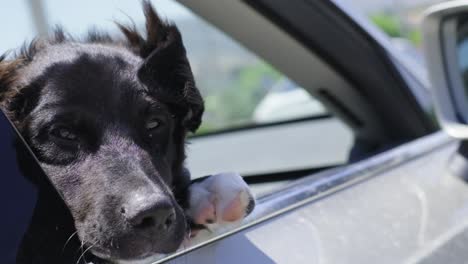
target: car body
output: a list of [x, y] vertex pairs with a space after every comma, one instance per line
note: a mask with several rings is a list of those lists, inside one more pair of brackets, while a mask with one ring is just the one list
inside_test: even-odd
[[[392, 143], [388, 143], [365, 158], [357, 157], [359, 161], [346, 166], [329, 169], [295, 180], [290, 181], [275, 192], [260, 197], [257, 209], [244, 225], [227, 233], [212, 235], [193, 249], [165, 259], [178, 263], [185, 261], [196, 263], [237, 263], [241, 262], [260, 263], [463, 263], [466, 259], [465, 247], [468, 242], [466, 212], [468, 204], [468, 187], [464, 181], [451, 174], [447, 167], [447, 162], [456, 150], [459, 142], [438, 129], [436, 124], [420, 135], [410, 139], [404, 136]], [[316, 9], [309, 9], [299, 4], [296, 8], [325, 13], [329, 12], [351, 21], [367, 39], [369, 45], [374, 45], [383, 59], [390, 63], [396, 72], [387, 71], [388, 75], [397, 74], [399, 79], [404, 81], [406, 88], [423, 114], [432, 117], [433, 108], [425, 66], [405, 56], [405, 52], [393, 46], [392, 41], [385, 36], [342, 1], [325, 4], [304, 3]], [[293, 17], [286, 14], [295, 14], [295, 19], [300, 20], [301, 16], [291, 5], [277, 1], [261, 1], [254, 3], [247, 1], [275, 24], [290, 30], [291, 35], [306, 45], [305, 38], [293, 35], [299, 30], [283, 20]], [[181, 2], [206, 15], [208, 6], [190, 1]], [[392, 109], [399, 107], [400, 101], [395, 100]], [[371, 75], [376, 68], [369, 68], [366, 72]], [[329, 60], [333, 55], [321, 54]], [[404, 129], [395, 124], [394, 130]], [[322, 48], [316, 42], [314, 48]], [[313, 23], [302, 23], [309, 27]], [[354, 159], [352, 150], [349, 158]], [[336, 27], [343, 26], [338, 21]], [[220, 141], [223, 135], [217, 135]]]
[[[279, 120], [256, 116], [263, 124], [192, 136], [187, 163], [195, 176], [217, 171], [235, 170], [242, 173], [257, 195], [258, 201], [255, 211], [239, 226], [204, 234], [186, 248], [157, 261], [175, 263], [460, 263], [468, 258], [465, 247], [468, 243], [468, 185], [447, 170], [447, 162], [455, 151], [459, 142], [440, 130], [434, 117], [429, 83], [424, 65], [411, 59], [393, 45], [392, 41], [351, 8], [346, 1], [313, 1], [252, 0], [240, 1], [179, 0], [183, 5], [244, 45], [281, 71], [325, 106], [326, 112], [316, 107], [318, 115], [306, 116], [300, 114], [298, 119]], [[272, 98], [264, 97], [264, 104]], [[287, 99], [296, 104], [298, 99]]]

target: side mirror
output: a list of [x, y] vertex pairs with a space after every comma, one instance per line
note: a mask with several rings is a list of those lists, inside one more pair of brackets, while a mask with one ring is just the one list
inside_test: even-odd
[[432, 7], [427, 11], [423, 25], [423, 30], [426, 60], [432, 85], [433, 94], [436, 105], [436, 112], [442, 126], [447, 133], [454, 137], [462, 139], [468, 139], [468, 1], [462, 1], [458, 0], [445, 2]]
[[433, 95], [436, 107], [436, 114], [444, 130], [450, 135], [461, 140], [459, 148], [449, 161], [448, 167], [452, 173], [468, 182], [468, 1], [457, 0], [442, 3], [431, 7], [426, 13], [425, 19], [423, 23], [423, 33], [424, 39], [426, 60], [432, 85]]

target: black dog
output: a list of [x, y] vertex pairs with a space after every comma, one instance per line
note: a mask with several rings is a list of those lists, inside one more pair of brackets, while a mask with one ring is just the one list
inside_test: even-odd
[[[135, 28], [117, 24], [126, 38], [118, 41], [105, 34], [90, 33], [85, 41], [74, 39], [57, 29], [52, 38], [35, 41], [12, 59], [0, 58], [0, 105], [11, 118], [38, 158], [42, 167], [60, 196], [56, 195], [51, 188], [42, 192], [35, 216], [41, 224], [31, 227], [30, 235], [25, 240], [19, 263], [62, 263], [75, 262], [82, 252], [76, 252], [77, 246], [85, 249], [95, 257], [112, 261], [142, 259], [157, 253], [168, 253], [176, 250], [186, 236], [190, 225], [199, 227], [216, 222], [236, 221], [246, 216], [253, 208], [251, 196], [246, 186], [239, 184], [233, 188], [236, 195], [228, 197], [224, 205], [220, 205], [222, 200], [219, 179], [196, 187], [190, 186], [190, 177], [184, 167], [184, 151], [186, 134], [199, 128], [204, 107], [202, 98], [196, 87], [180, 34], [175, 25], [162, 21], [149, 3], [144, 1], [147, 36], [141, 36]], [[69, 251], [57, 252], [55, 244], [74, 244], [75, 248]], [[36, 183], [46, 186], [43, 176], [36, 176], [37, 172], [27, 172]], [[42, 240], [43, 246], [37, 247], [38, 241]], [[66, 241], [76, 230], [77, 234]]]

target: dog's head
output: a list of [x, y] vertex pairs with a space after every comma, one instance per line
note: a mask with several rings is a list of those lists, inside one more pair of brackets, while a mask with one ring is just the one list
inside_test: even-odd
[[110, 259], [138, 259], [157, 253], [167, 253], [177, 249], [185, 235], [186, 224], [183, 213], [174, 196], [173, 188], [183, 180], [184, 140], [187, 132], [196, 130], [200, 124], [203, 110], [203, 101], [195, 85], [180, 34], [175, 25], [162, 21], [149, 3], [144, 1], [147, 35], [142, 37], [134, 27], [118, 25], [125, 37], [123, 41], [115, 40], [105, 35], [91, 34], [86, 41], [74, 40], [58, 29], [50, 39], [35, 41], [26, 49], [12, 59], [0, 58], [0, 103], [28, 142], [53, 184], [62, 196], [71, 212], [81, 241], [90, 247], [95, 255]]

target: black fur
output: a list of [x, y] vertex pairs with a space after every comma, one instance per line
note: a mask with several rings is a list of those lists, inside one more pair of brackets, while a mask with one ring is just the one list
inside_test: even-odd
[[[133, 26], [118, 25], [126, 38], [118, 39], [93, 31], [83, 40], [74, 39], [59, 28], [48, 39], [37, 39], [12, 58], [0, 57], [0, 105], [13, 121], [30, 146], [61, 197], [51, 191], [51, 187], [44, 187], [35, 215], [40, 225], [31, 227], [30, 236], [25, 238], [20, 259], [22, 263], [69, 263], [77, 261], [77, 245], [83, 244], [83, 249], [90, 248], [89, 252], [106, 259], [139, 259], [155, 253], [167, 253], [177, 249], [185, 235], [186, 225], [183, 209], [188, 206], [187, 189], [190, 182], [189, 176], [183, 165], [185, 157], [184, 146], [187, 132], [196, 130], [200, 124], [203, 111], [203, 101], [195, 84], [179, 31], [175, 25], [161, 20], [150, 4], [146, 0], [143, 4], [146, 18], [146, 37], [141, 36]], [[138, 197], [152, 198], [157, 205], [164, 203], [171, 207], [175, 216], [164, 233], [148, 220], [133, 223], [132, 204]], [[48, 186], [43, 180], [44, 175], [29, 171], [28, 175], [37, 184]], [[48, 240], [38, 253], [30, 244]], [[63, 245], [76, 229], [78, 235], [72, 237], [63, 251]], [[157, 128], [145, 127], [154, 120], [160, 123]], [[62, 212], [68, 207], [71, 214]], [[26, 168], [29, 161], [23, 161]]]

